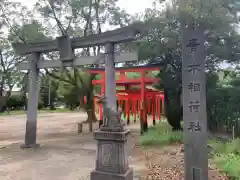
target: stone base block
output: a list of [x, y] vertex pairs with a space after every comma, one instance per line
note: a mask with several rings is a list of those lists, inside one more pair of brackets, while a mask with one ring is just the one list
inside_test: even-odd
[[133, 169], [129, 168], [129, 170], [124, 174], [119, 174], [104, 172], [96, 171], [92, 171], [91, 174], [91, 179], [89, 180], [133, 180]]
[[23, 144], [19, 146], [21, 147], [19, 148], [26, 149], [31, 149], [29, 148], [35, 149], [41, 147], [40, 144], [33, 144], [29, 145]]

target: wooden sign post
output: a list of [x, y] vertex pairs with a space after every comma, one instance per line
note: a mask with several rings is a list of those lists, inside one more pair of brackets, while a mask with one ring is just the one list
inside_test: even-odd
[[182, 63], [182, 73], [183, 95], [183, 108], [184, 130], [184, 146], [185, 168], [185, 180], [208, 180], [208, 161], [207, 138], [207, 131], [206, 108], [206, 86], [205, 73], [205, 69], [204, 40], [204, 30], [199, 27], [195, 29], [189, 27], [187, 28], [183, 28], [182, 47], [183, 58]]

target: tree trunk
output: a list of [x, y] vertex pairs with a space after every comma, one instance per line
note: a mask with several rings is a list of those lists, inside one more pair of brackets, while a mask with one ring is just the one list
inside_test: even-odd
[[92, 90], [94, 88], [90, 88], [91, 90], [87, 93], [86, 98], [87, 96], [87, 101], [85, 105], [83, 98], [80, 99], [80, 106], [83, 106], [87, 114], [87, 120], [84, 122], [97, 122], [97, 120], [95, 112], [94, 101], [93, 103], [94, 99], [94, 96]]
[[168, 118], [168, 122], [172, 127], [172, 131], [182, 131], [183, 129], [181, 125], [181, 115], [180, 117], [179, 113], [175, 112], [177, 113], [171, 113]]
[[141, 109], [140, 110], [140, 134], [143, 135], [144, 133], [144, 129], [145, 131], [144, 126], [143, 112], [145, 110]]
[[0, 112], [4, 112], [5, 110], [6, 105], [7, 103], [7, 99], [9, 99], [5, 96], [0, 96]]
[[0, 88], [0, 97], [4, 96], [3, 95], [4, 89], [3, 88], [5, 79], [4, 81], [4, 77], [3, 76], [1, 81]]
[[0, 113], [4, 111], [4, 107], [3, 96], [0, 96]]
[[84, 122], [82, 123], [88, 123], [89, 125], [89, 131], [92, 132], [93, 128], [92, 124], [93, 126], [93, 123], [97, 122], [97, 117], [96, 119], [95, 111], [91, 109], [88, 109], [86, 110], [87, 114], [87, 120]]
[[165, 106], [166, 116], [168, 123], [172, 126], [172, 130], [175, 131], [182, 131], [183, 129], [181, 125], [182, 115], [181, 97], [181, 91], [179, 90], [176, 96], [170, 97], [169, 93], [166, 89], [164, 92], [165, 98]]
[[91, 109], [87, 109], [86, 111], [87, 115], [87, 119], [86, 122], [92, 122], [90, 123], [97, 122], [97, 120], [96, 116], [95, 111], [94, 111]]
[[27, 101], [27, 97], [25, 92], [23, 96], [24, 104], [24, 110], [27, 111], [28, 106]]
[[140, 132], [142, 136], [144, 133], [148, 131], [148, 125], [147, 118], [148, 118], [146, 110], [147, 109], [147, 105], [145, 101], [143, 105], [144, 106], [143, 109], [141, 107], [140, 112]]
[[4, 82], [4, 75], [1, 80], [0, 87], [0, 112], [3, 112], [4, 111], [4, 107], [6, 103], [5, 102], [3, 94], [4, 95], [3, 93], [4, 89], [3, 90]]

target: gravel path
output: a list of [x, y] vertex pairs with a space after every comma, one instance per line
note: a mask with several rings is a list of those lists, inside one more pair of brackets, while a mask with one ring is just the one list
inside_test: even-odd
[[[25, 115], [20, 115], [4, 117], [0, 117], [0, 180], [51, 180], [55, 179], [68, 180], [82, 180], [89, 179], [90, 172], [95, 168], [96, 144], [92, 137], [92, 133], [77, 134], [77, 123], [86, 119], [85, 113], [51, 113], [49, 114], [41, 114], [38, 118], [38, 141], [41, 145], [41, 148], [37, 149], [36, 151], [28, 149], [29, 150], [23, 150], [18, 147], [23, 143], [25, 130]], [[136, 176], [141, 176], [141, 174], [145, 168], [142, 158], [137, 151], [136, 153], [134, 148], [130, 147], [129, 152], [131, 152], [130, 156], [130, 165], [134, 168]], [[139, 125], [133, 125], [132, 127], [135, 131]], [[134, 144], [133, 138], [130, 138], [130, 144]]]

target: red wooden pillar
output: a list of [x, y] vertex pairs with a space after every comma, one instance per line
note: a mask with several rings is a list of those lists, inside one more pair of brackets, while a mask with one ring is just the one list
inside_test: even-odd
[[155, 101], [156, 106], [155, 109], [156, 112], [155, 113], [157, 118], [158, 114], [159, 105], [158, 102], [158, 96], [156, 96]]
[[160, 105], [159, 102], [159, 96], [156, 96], [156, 101], [155, 99], [156, 107], [156, 117], [158, 120], [159, 114]]
[[[105, 95], [105, 72], [102, 72], [101, 75], [101, 94], [102, 96]], [[99, 123], [100, 127], [103, 123], [103, 117], [104, 119], [103, 115], [104, 117], [103, 112], [103, 107], [100, 103], [99, 108], [99, 121], [100, 119]]]
[[100, 112], [100, 108], [98, 102], [99, 99], [96, 97], [95, 98], [95, 105], [97, 109], [97, 111], [98, 115]]
[[125, 99], [122, 98], [121, 101], [121, 108], [123, 111], [124, 101]]
[[157, 108], [158, 113], [157, 117], [160, 122], [161, 118], [161, 96], [158, 96], [158, 110]]
[[[159, 113], [158, 120], [161, 121], [161, 109], [159, 109]], [[161, 107], [161, 96], [159, 99], [159, 103], [160, 105], [159, 106]]]
[[[159, 96], [159, 104], [160, 108], [162, 107], [162, 98], [163, 97]], [[162, 109], [160, 109], [159, 110], [159, 120], [160, 122], [161, 118]]]
[[98, 108], [96, 102], [96, 97], [94, 95], [93, 100], [93, 104], [94, 110], [97, 114], [98, 112]]
[[145, 94], [145, 81], [144, 83], [145, 75], [145, 71], [143, 70], [139, 73], [141, 73], [141, 82], [140, 86], [141, 92], [141, 98], [140, 96], [141, 102], [140, 116], [141, 128], [141, 134], [142, 134], [148, 130], [147, 117], [146, 109]]
[[138, 100], [134, 99], [132, 101], [132, 109], [134, 116], [134, 123], [136, 123], [137, 113], [137, 101]]
[[161, 95], [162, 105], [162, 114], [165, 114], [165, 103], [164, 105], [165, 102], [164, 95]]
[[121, 96], [118, 96], [118, 106], [121, 110], [122, 108], [122, 100]]
[[125, 119], [127, 114], [126, 107], [126, 98], [127, 100], [126, 95], [123, 95], [122, 98], [122, 108], [124, 117]]
[[140, 115], [141, 105], [141, 98], [138, 98], [137, 103], [138, 101], [137, 106], [137, 110], [139, 113]]
[[124, 80], [125, 78], [125, 72], [120, 72], [120, 75], [119, 80]]
[[152, 113], [153, 125], [156, 125], [155, 110], [156, 110], [156, 100], [155, 96], [152, 96]]
[[126, 107], [125, 109], [125, 112], [123, 112], [124, 108], [123, 109], [125, 99], [121, 94], [119, 97], [118, 95], [118, 100], [119, 106], [118, 106], [121, 110], [125, 118], [126, 111]]
[[127, 97], [126, 104], [126, 112], [127, 120], [127, 124], [130, 124], [130, 101], [129, 97]]
[[151, 113], [151, 97], [147, 97], [147, 110], [148, 108], [147, 113]]

